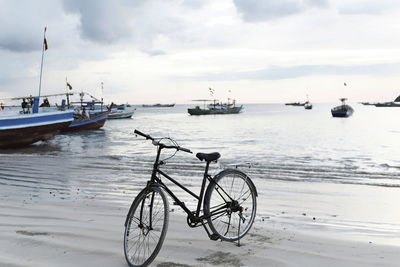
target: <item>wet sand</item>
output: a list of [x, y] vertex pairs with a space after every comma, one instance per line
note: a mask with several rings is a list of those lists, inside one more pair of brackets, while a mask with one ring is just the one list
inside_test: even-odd
[[[0, 207], [0, 266], [126, 266], [123, 249], [124, 220], [129, 206], [89, 199], [76, 201], [20, 201], [2, 197]], [[152, 266], [315, 266], [397, 266], [400, 261], [400, 247], [367, 242], [353, 241], [319, 234], [317, 230], [306, 233], [286, 228], [281, 224], [258, 217], [251, 231], [241, 242], [240, 248], [234, 243], [209, 240], [202, 228], [189, 228], [186, 224], [186, 219], [181, 212], [174, 210], [170, 215], [170, 222], [165, 242]]]

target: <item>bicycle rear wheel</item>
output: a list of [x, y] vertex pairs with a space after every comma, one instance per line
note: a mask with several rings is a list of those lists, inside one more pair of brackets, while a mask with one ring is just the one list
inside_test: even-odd
[[130, 266], [147, 266], [154, 260], [161, 248], [168, 228], [169, 212], [167, 199], [163, 191], [157, 187], [151, 187], [140, 192], [133, 202], [129, 211], [125, 225], [124, 242], [124, 251], [126, 260]]
[[257, 193], [254, 185], [248, 176], [239, 170], [232, 169], [228, 169], [221, 172], [214, 177], [214, 182], [210, 183], [207, 189], [204, 202], [204, 212], [211, 230], [223, 240], [228, 241], [235, 241], [247, 234], [251, 227], [254, 221], [256, 213], [256, 199]]

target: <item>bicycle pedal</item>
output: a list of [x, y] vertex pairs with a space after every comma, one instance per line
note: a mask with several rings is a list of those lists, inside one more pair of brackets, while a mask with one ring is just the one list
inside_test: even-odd
[[214, 233], [210, 235], [210, 239], [214, 241], [218, 240], [220, 238], [218, 234]]

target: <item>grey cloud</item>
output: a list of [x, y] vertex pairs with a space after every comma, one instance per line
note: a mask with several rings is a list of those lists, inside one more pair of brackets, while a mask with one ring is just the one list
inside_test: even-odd
[[0, 49], [2, 49], [14, 52], [29, 52], [41, 49], [41, 46], [37, 44], [35, 39], [30, 36], [23, 36], [19, 37], [10, 35], [6, 35], [6, 36], [2, 35], [1, 37], [0, 35]]
[[390, 1], [373, 1], [351, 2], [346, 2], [345, 4], [338, 6], [338, 10], [340, 14], [349, 15], [358, 15], [362, 14], [367, 15], [378, 15], [384, 13], [385, 11], [389, 11], [394, 9], [395, 8], [399, 8], [399, 4], [398, 1], [392, 1], [388, 0]]
[[184, 33], [185, 23], [180, 16], [176, 16], [187, 9], [194, 9], [200, 6], [202, 2], [197, 0], [187, 1], [181, 1], [173, 0], [169, 1], [147, 0], [138, 0], [134, 1], [122, 0], [109, 1], [107, 0], [63, 0], [64, 8], [68, 14], [76, 15], [79, 19], [78, 29], [82, 38], [89, 41], [102, 44], [111, 45], [118, 43], [124, 43], [139, 49], [151, 55], [158, 55], [166, 53], [157, 48], [157, 41], [160, 37], [167, 36], [166, 40], [183, 38]]
[[[43, 0], [39, 3], [27, 0], [13, 1], [5, 1], [0, 0], [0, 49], [20, 53], [24, 53], [34, 51], [38, 51], [42, 49], [43, 35], [43, 30], [46, 24], [54, 19], [58, 10], [59, 2], [48, 0]], [[46, 5], [46, 9], [42, 7]]]
[[143, 50], [141, 51], [151, 56], [157, 56], [166, 55], [167, 53], [165, 51], [161, 50]]
[[214, 74], [205, 74], [194, 77], [189, 77], [189, 79], [218, 81], [247, 80], [273, 80], [290, 79], [307, 76], [316, 75], [347, 75], [350, 73], [353, 75], [364, 75], [385, 76], [395, 75], [400, 72], [400, 63], [394, 63], [392, 64], [382, 64], [360, 65], [352, 65], [348, 66], [336, 65], [305, 65], [286, 67], [274, 66], [263, 70], [244, 72], [230, 72]]
[[[75, 14], [79, 17], [80, 23], [80, 29], [82, 38], [97, 42], [109, 44], [117, 42], [121, 39], [129, 37], [131, 34], [129, 22], [131, 7], [128, 2], [124, 1], [92, 0], [87, 0], [83, 1], [79, 0], [64, 0], [63, 5], [66, 12], [69, 13]], [[135, 1], [136, 4], [142, 1]]]
[[282, 17], [284, 17], [304, 12], [306, 10], [313, 7], [322, 8], [328, 6], [328, 0], [278, 0], [280, 1], [270, 0], [263, 1], [255, 0], [233, 0], [236, 7], [238, 11], [242, 16], [245, 21], [252, 22], [258, 22], [272, 19]]

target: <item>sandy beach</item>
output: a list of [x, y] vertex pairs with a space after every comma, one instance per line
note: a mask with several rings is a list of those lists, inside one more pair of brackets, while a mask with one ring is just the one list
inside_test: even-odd
[[[0, 266], [127, 266], [123, 252], [123, 225], [128, 206], [100, 202], [93, 199], [74, 201], [65, 200], [52, 202], [42, 201], [19, 201], [3, 198], [0, 205]], [[400, 261], [400, 248], [396, 246], [379, 245], [372, 242], [363, 242], [339, 239], [334, 236], [328, 237], [320, 235], [316, 231], [313, 235], [290, 230], [267, 219], [258, 217], [251, 231], [241, 242], [240, 248], [234, 243], [209, 240], [202, 227], [193, 229], [187, 226], [185, 217], [175, 209], [170, 215], [170, 223], [166, 239], [160, 253], [151, 266], [397, 266]]]

